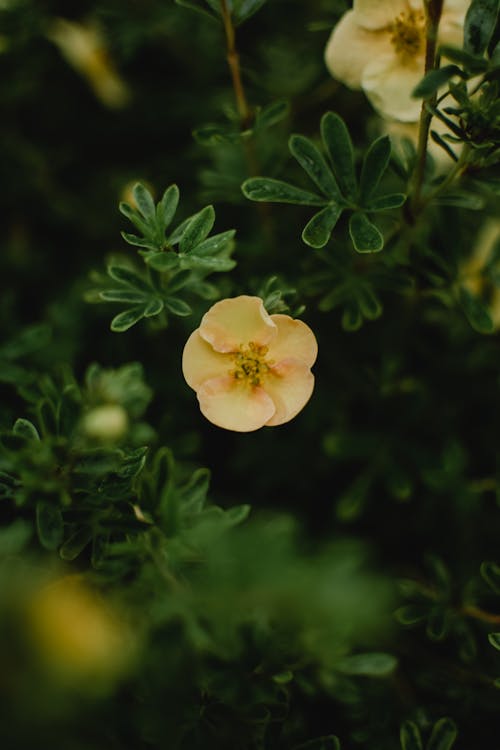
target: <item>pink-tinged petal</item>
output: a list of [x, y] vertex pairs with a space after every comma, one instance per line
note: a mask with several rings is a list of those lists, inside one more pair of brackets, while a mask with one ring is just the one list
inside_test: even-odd
[[395, 53], [375, 59], [365, 68], [362, 79], [362, 86], [365, 93], [376, 110], [384, 117], [392, 118], [404, 122], [416, 122], [419, 118], [422, 104], [420, 99], [412, 98], [411, 93], [424, 74], [424, 62], [423, 57], [419, 56], [405, 64]]
[[270, 317], [277, 327], [277, 335], [270, 344], [268, 354], [268, 358], [277, 364], [282, 360], [292, 358], [300, 360], [309, 367], [313, 365], [316, 359], [318, 351], [318, 345], [314, 334], [307, 324], [300, 320], [294, 319], [287, 315], [281, 314], [275, 314]]
[[188, 385], [195, 390], [205, 381], [215, 377], [228, 374], [234, 365], [231, 355], [217, 352], [199, 335], [199, 329], [196, 329], [190, 336], [185, 345], [182, 358], [182, 369], [184, 377]]
[[331, 34], [325, 50], [325, 64], [332, 76], [339, 80], [352, 89], [360, 89], [362, 76], [364, 69], [369, 62], [382, 54], [386, 54], [391, 45], [389, 32], [383, 31], [368, 31], [360, 26], [353, 11], [347, 11], [333, 30]]
[[[359, 25], [367, 29], [378, 29], [387, 28], [400, 13], [410, 10], [407, 0], [354, 0], [353, 5], [353, 10], [356, 16], [356, 20]], [[420, 3], [422, 11], [424, 6]]]
[[242, 295], [237, 297], [222, 300], [214, 304], [203, 317], [199, 329], [200, 336], [218, 352], [235, 352], [243, 345], [253, 342], [260, 345], [267, 345], [276, 334], [276, 327], [265, 309], [261, 298], [253, 296]]
[[276, 426], [287, 422], [297, 415], [309, 400], [312, 394], [314, 386], [314, 377], [309, 368], [304, 362], [291, 358], [287, 360], [282, 360], [278, 365], [274, 366], [262, 385], [267, 393], [273, 400], [276, 410], [273, 416], [266, 422], [266, 426]]
[[262, 427], [272, 418], [276, 409], [272, 399], [263, 388], [239, 381], [231, 376], [227, 375], [208, 380], [198, 389], [197, 394], [202, 414], [211, 422], [221, 428], [238, 432], [248, 432], [256, 430]]

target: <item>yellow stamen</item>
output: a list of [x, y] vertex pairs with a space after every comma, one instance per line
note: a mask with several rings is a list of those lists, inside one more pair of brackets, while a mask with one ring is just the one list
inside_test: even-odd
[[424, 49], [425, 37], [425, 18], [423, 12], [411, 10], [408, 12], [401, 12], [390, 26], [391, 40], [397, 54], [408, 61], [421, 53]]
[[249, 342], [247, 346], [241, 345], [239, 351], [232, 355], [235, 362], [235, 369], [231, 370], [229, 374], [238, 380], [243, 381], [253, 386], [260, 386], [263, 377], [269, 372], [273, 360], [266, 360], [266, 356], [268, 352], [268, 347]]

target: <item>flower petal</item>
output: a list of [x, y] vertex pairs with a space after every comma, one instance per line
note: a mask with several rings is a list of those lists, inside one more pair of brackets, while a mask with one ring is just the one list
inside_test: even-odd
[[283, 314], [273, 314], [270, 319], [277, 325], [277, 336], [274, 338], [269, 347], [268, 357], [277, 364], [282, 360], [292, 358], [300, 360], [309, 367], [313, 365], [317, 357], [318, 347], [316, 339], [314, 334], [307, 324], [302, 321]]
[[365, 69], [362, 78], [362, 87], [375, 109], [383, 116], [406, 122], [413, 122], [418, 121], [422, 104], [420, 99], [412, 98], [411, 93], [424, 74], [424, 61], [421, 55], [405, 64], [395, 53], [373, 59]]
[[182, 358], [182, 369], [184, 377], [188, 385], [195, 390], [206, 380], [226, 374], [231, 370], [232, 362], [231, 355], [217, 352], [199, 335], [199, 329], [196, 329], [190, 336], [185, 345]]
[[[394, 21], [399, 14], [408, 10], [408, 3], [404, 0], [354, 0], [353, 5], [353, 10], [356, 15], [357, 24], [367, 29], [381, 29], [385, 28]], [[424, 6], [420, 2], [422, 11]]]
[[213, 347], [216, 352], [235, 352], [243, 345], [253, 342], [260, 345], [267, 345], [276, 334], [276, 327], [265, 309], [261, 298], [253, 296], [243, 295], [222, 300], [214, 304], [202, 319], [199, 330], [200, 336]]
[[266, 426], [276, 426], [287, 422], [297, 415], [299, 411], [303, 408], [311, 396], [314, 388], [314, 377], [309, 368], [304, 362], [292, 358], [282, 361], [271, 369], [267, 376], [263, 386], [267, 394], [271, 397], [276, 409], [274, 415], [266, 422]]
[[347, 86], [353, 89], [360, 89], [363, 70], [370, 61], [387, 52], [391, 45], [389, 33], [382, 31], [369, 31], [361, 27], [357, 22], [357, 18], [353, 11], [347, 11], [333, 30], [331, 34], [325, 50], [325, 64], [332, 76], [341, 81]]
[[212, 423], [222, 428], [238, 432], [247, 432], [257, 430], [266, 424], [272, 417], [276, 409], [272, 399], [262, 387], [251, 386], [228, 375], [207, 380], [198, 390], [197, 394], [202, 414]]
[[440, 23], [438, 32], [439, 44], [454, 46], [460, 49], [463, 45], [464, 29], [464, 21], [466, 8], [461, 8], [460, 3], [456, 3], [457, 8], [443, 13]]

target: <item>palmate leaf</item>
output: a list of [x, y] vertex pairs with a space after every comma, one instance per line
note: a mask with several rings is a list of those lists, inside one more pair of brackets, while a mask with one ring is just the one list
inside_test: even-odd
[[340, 116], [332, 112], [328, 112], [321, 118], [321, 133], [323, 142], [332, 163], [335, 176], [342, 192], [345, 197], [351, 199], [355, 198], [357, 190], [357, 183], [355, 171], [353, 146], [347, 126]]
[[325, 246], [329, 240], [332, 232], [342, 212], [343, 208], [335, 203], [332, 203], [313, 216], [304, 229], [302, 233], [302, 238], [305, 243], [311, 247], [319, 249]]
[[384, 242], [383, 236], [378, 229], [368, 218], [365, 213], [356, 212], [351, 215], [349, 223], [349, 231], [355, 250], [360, 253], [371, 253], [378, 252], [383, 248]]
[[144, 305], [140, 305], [121, 312], [112, 319], [110, 327], [113, 332], [123, 332], [129, 329], [144, 317]]
[[290, 151], [310, 178], [324, 194], [325, 196], [338, 202], [344, 202], [339, 187], [331, 170], [323, 156], [311, 140], [300, 135], [292, 135], [289, 141], [289, 147]]
[[188, 253], [199, 244], [207, 237], [211, 230], [215, 221], [215, 212], [213, 206], [209, 205], [189, 219], [179, 241], [179, 249], [181, 253]]
[[280, 180], [264, 177], [248, 178], [241, 186], [242, 192], [248, 199], [259, 202], [268, 202], [287, 203], [301, 205], [311, 205], [322, 206], [327, 204], [327, 200], [317, 195], [296, 187]]

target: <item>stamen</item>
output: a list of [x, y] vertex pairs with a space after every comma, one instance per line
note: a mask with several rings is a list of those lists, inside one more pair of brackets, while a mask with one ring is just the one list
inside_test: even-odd
[[425, 39], [425, 18], [423, 12], [412, 10], [408, 12], [402, 12], [389, 27], [391, 34], [391, 42], [395, 49], [396, 53], [407, 61], [421, 53], [423, 51]]
[[272, 360], [266, 360], [266, 355], [268, 351], [268, 347], [249, 342], [247, 346], [241, 345], [239, 351], [233, 355], [236, 367], [228, 373], [238, 380], [243, 381], [253, 386], [259, 386], [263, 377], [267, 374], [272, 364]]

